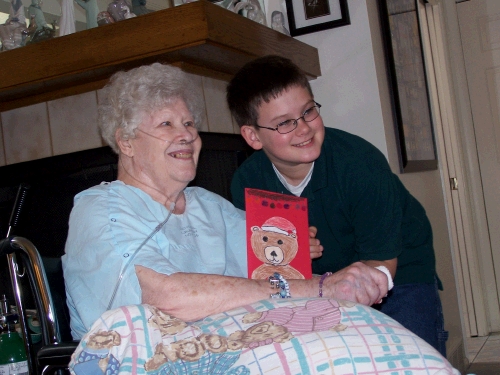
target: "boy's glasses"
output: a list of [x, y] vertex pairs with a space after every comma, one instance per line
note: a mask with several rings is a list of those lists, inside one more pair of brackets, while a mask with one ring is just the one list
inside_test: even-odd
[[255, 127], [262, 128], [271, 130], [276, 131], [281, 134], [286, 134], [296, 129], [298, 125], [298, 121], [301, 119], [306, 122], [310, 122], [316, 119], [320, 115], [320, 111], [321, 105], [314, 101], [315, 105], [309, 108], [304, 112], [302, 116], [296, 119], [292, 120], [293, 119], [286, 120], [278, 124], [275, 128], [269, 127], [260, 126], [256, 124]]

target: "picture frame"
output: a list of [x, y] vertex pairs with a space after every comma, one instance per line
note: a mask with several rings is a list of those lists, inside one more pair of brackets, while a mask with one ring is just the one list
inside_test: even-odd
[[433, 117], [426, 72], [424, 52], [422, 44], [422, 37], [419, 26], [418, 2], [423, 0], [408, 0], [404, 1], [392, 0], [377, 0], [378, 4], [388, 71], [396, 134], [401, 173], [417, 172], [438, 169], [437, 152], [435, 142]]
[[348, 9], [347, 0], [286, 0], [287, 13], [291, 36], [297, 36], [319, 31], [347, 25], [351, 24]]

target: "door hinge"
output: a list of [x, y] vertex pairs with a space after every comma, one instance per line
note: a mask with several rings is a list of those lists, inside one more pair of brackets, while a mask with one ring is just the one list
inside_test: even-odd
[[452, 177], [451, 179], [450, 177], [450, 185], [452, 190], [458, 190], [458, 182], [456, 177]]

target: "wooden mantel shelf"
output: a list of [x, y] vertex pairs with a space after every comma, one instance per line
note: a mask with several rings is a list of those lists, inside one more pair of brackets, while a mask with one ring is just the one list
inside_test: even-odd
[[151, 13], [130, 19], [0, 53], [0, 112], [32, 104], [98, 89], [102, 87], [114, 72], [157, 61], [177, 64], [186, 70], [194, 73], [228, 79], [243, 65], [256, 57], [271, 54], [276, 54], [288, 57], [301, 67], [311, 80], [321, 75], [317, 49], [229, 11], [207, 1], [203, 0]]

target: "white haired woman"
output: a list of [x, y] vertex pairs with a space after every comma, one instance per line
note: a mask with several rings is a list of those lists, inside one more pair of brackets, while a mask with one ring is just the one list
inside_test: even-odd
[[[129, 71], [116, 73], [104, 90], [104, 99], [99, 108], [99, 124], [103, 137], [119, 156], [117, 181], [93, 187], [77, 194], [71, 215], [63, 265], [73, 338], [80, 339], [103, 312], [121, 306], [144, 303], [185, 321], [192, 321], [220, 312], [268, 298], [272, 292], [269, 280], [247, 280], [245, 220], [243, 212], [221, 197], [198, 187], [186, 187], [194, 179], [202, 141], [198, 133], [204, 107], [199, 94], [188, 77], [178, 68], [156, 63]], [[288, 280], [289, 291], [293, 297], [318, 297], [320, 278], [308, 280]], [[360, 300], [372, 301], [381, 299], [386, 293], [387, 285], [366, 289], [364, 285], [359, 285]], [[322, 295], [335, 298], [343, 289], [323, 277]], [[310, 240], [311, 257], [321, 256], [322, 248], [313, 232]]]

